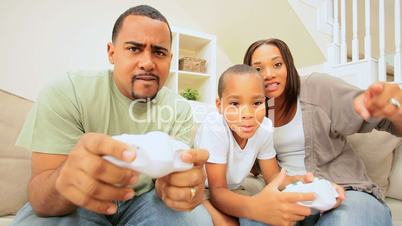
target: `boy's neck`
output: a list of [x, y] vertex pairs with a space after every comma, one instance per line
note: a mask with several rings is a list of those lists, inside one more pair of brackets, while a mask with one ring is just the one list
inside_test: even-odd
[[234, 131], [231, 131], [235, 140], [241, 149], [244, 149], [247, 143], [248, 139], [246, 138], [242, 138], [237, 135]]

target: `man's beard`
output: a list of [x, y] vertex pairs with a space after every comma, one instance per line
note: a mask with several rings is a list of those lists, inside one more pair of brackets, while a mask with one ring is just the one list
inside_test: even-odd
[[132, 87], [134, 87], [134, 83], [136, 82], [137, 78], [142, 76], [153, 77], [157, 83], [157, 89], [155, 93], [150, 95], [139, 95], [138, 92], [137, 94], [133, 88], [133, 90], [131, 94], [133, 98], [133, 99], [137, 100], [141, 102], [148, 102], [152, 100], [156, 97], [159, 90], [160, 82], [160, 77], [152, 73], [147, 73], [145, 74], [140, 74], [133, 76], [132, 81]]

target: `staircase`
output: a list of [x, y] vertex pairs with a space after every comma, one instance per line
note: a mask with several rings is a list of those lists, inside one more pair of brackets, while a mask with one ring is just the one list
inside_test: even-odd
[[306, 68], [300, 69], [300, 74], [306, 74], [315, 71], [325, 72], [344, 79], [349, 82], [362, 88], [366, 88], [375, 81], [387, 81], [402, 84], [401, 33], [401, 0], [287, 0], [309, 32], [326, 57], [326, 62], [322, 64]]

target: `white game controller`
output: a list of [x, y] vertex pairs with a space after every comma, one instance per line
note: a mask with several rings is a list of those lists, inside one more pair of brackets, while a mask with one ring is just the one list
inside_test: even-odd
[[298, 182], [295, 184], [289, 184], [282, 192], [312, 192], [316, 194], [316, 199], [312, 201], [305, 201], [299, 202], [301, 205], [309, 207], [313, 209], [313, 214], [314, 214], [320, 211], [325, 211], [333, 208], [336, 203], [336, 199], [339, 195], [335, 188], [328, 180], [322, 179], [314, 178], [313, 182], [307, 183]]
[[187, 170], [193, 167], [193, 163], [186, 163], [181, 160], [180, 154], [184, 151], [190, 149], [189, 146], [179, 141], [172, 138], [167, 134], [159, 131], [153, 131], [155, 132], [150, 132], [144, 135], [132, 135], [124, 134], [111, 137], [114, 139], [128, 144], [128, 145], [136, 150], [136, 158], [133, 162], [129, 163], [123, 161], [115, 158], [112, 156], [103, 156], [104, 159], [118, 166], [131, 169], [137, 171], [153, 178], [162, 177], [170, 173], [174, 172]]

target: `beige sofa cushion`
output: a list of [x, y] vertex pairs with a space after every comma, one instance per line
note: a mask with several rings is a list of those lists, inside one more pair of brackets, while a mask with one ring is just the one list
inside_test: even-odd
[[401, 138], [396, 137], [386, 132], [374, 130], [374, 131], [370, 133], [356, 134], [349, 136], [348, 140], [356, 154], [360, 156], [364, 162], [369, 176], [377, 185], [381, 187], [384, 192], [388, 191], [389, 182], [389, 178], [392, 166], [393, 161], [394, 151], [399, 145], [401, 141]]
[[[399, 148], [395, 153], [394, 161], [395, 163], [391, 172], [390, 177], [390, 183], [388, 191], [387, 196], [392, 198], [402, 200], [402, 144]], [[401, 214], [402, 212], [402, 206], [401, 208]]]
[[31, 101], [18, 97], [0, 90], [0, 105], [1, 107], [0, 116], [0, 186], [1, 190], [0, 195], [0, 216], [11, 214], [15, 214], [18, 209], [27, 201], [27, 186], [31, 172], [31, 152], [15, 146], [15, 142], [27, 114], [32, 105]]

